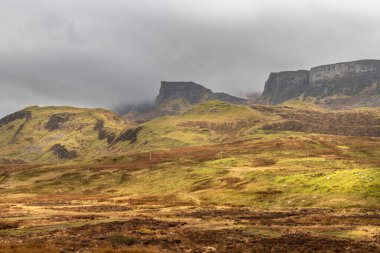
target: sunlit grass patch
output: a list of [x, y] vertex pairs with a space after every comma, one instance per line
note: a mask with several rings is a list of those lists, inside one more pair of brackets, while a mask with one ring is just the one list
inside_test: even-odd
[[285, 184], [290, 186], [289, 191], [302, 193], [343, 193], [362, 194], [372, 196], [380, 196], [380, 169], [353, 169], [351, 170], [339, 170], [334, 172], [324, 173], [313, 173], [297, 174], [285, 176], [279, 176], [275, 178], [275, 182], [279, 184]]

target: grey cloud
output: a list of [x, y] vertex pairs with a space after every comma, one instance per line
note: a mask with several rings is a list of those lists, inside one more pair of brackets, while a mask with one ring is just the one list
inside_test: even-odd
[[49, 104], [112, 108], [120, 104], [138, 103], [150, 100], [157, 94], [160, 80], [191, 80], [202, 84], [216, 91], [222, 91], [237, 95], [255, 91], [261, 91], [269, 72], [284, 70], [305, 69], [321, 64], [369, 58], [380, 58], [379, 44], [380, 4], [373, 0], [357, 1], [310, 1], [284, 0], [280, 1], [226, 0], [131, 0], [127, 1], [115, 0], [33, 0], [0, 0], [0, 117], [26, 106], [36, 104], [45, 105]]

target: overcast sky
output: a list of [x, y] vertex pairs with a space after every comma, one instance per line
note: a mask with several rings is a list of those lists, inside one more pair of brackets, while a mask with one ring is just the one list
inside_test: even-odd
[[380, 0], [277, 0], [70, 0], [0, 0], [0, 117], [29, 105], [67, 105], [87, 107], [103, 107], [112, 108], [119, 104], [135, 103], [155, 99], [161, 80], [173, 80], [194, 81], [214, 90], [241, 96], [249, 92], [262, 91], [269, 73], [284, 70], [308, 69], [317, 65], [362, 59], [380, 59]]

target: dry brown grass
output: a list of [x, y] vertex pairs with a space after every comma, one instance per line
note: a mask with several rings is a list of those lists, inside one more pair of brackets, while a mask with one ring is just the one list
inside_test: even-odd
[[57, 253], [61, 251], [53, 245], [48, 244], [36, 243], [30, 243], [26, 244], [22, 243], [23, 244], [13, 243], [7, 243], [3, 244], [0, 244], [0, 252], [3, 253]]
[[275, 165], [278, 162], [274, 159], [270, 158], [257, 158], [252, 162], [252, 166], [254, 167], [269, 166]]
[[146, 247], [136, 246], [120, 247], [116, 248], [111, 245], [105, 245], [107, 246], [103, 246], [91, 252], [96, 253], [157, 253], [162, 252], [157, 249], [158, 248], [150, 247]]
[[[4, 244], [0, 244], [0, 252], [3, 253], [56, 253], [63, 251], [55, 246], [50, 244], [36, 243], [6, 243]], [[159, 253], [160, 251], [156, 248], [152, 247], [132, 246], [118, 247], [116, 248], [111, 245], [103, 245], [96, 249], [89, 249], [88, 252], [97, 253]]]

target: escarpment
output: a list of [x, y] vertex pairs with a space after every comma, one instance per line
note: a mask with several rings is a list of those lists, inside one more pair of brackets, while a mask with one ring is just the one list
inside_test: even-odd
[[309, 71], [305, 70], [299, 70], [297, 71], [288, 71], [276, 73], [271, 73], [268, 80], [265, 84], [265, 88], [261, 99], [265, 102], [272, 104], [277, 104], [292, 98], [299, 96], [306, 90], [309, 85]]
[[158, 94], [153, 105], [148, 108], [144, 107], [145, 110], [139, 111], [137, 106], [136, 108], [126, 106], [126, 113], [123, 114], [125, 118], [132, 122], [139, 123], [145, 122], [162, 116], [169, 116], [177, 115], [200, 103], [210, 100], [218, 100], [235, 104], [244, 104], [248, 101], [245, 99], [233, 96], [226, 93], [218, 92], [213, 92], [212, 90], [191, 81], [162, 81]]
[[364, 105], [371, 104], [376, 105], [380, 105], [380, 100], [376, 99], [380, 94], [380, 60], [359, 60], [361, 61], [346, 62], [319, 66], [311, 68], [311, 70], [287, 71], [285, 72], [271, 73], [265, 85], [264, 91], [258, 102], [270, 104], [278, 104], [290, 99], [300, 98], [301, 99], [315, 101], [323, 103], [333, 103], [337, 101], [342, 103], [349, 102]]
[[332, 96], [338, 94], [349, 96], [364, 95], [380, 95], [380, 60], [363, 60], [361, 61], [351, 62], [326, 65], [315, 67], [310, 70], [310, 85], [306, 91], [305, 96], [323, 97]]
[[224, 93], [215, 93], [211, 90], [199, 84], [192, 82], [174, 82], [162, 81], [161, 84], [160, 90], [155, 102], [155, 106], [161, 105], [171, 100], [180, 99], [187, 103], [191, 105], [199, 103], [208, 100], [219, 100], [227, 102], [240, 104], [245, 102], [247, 100], [240, 98]]

